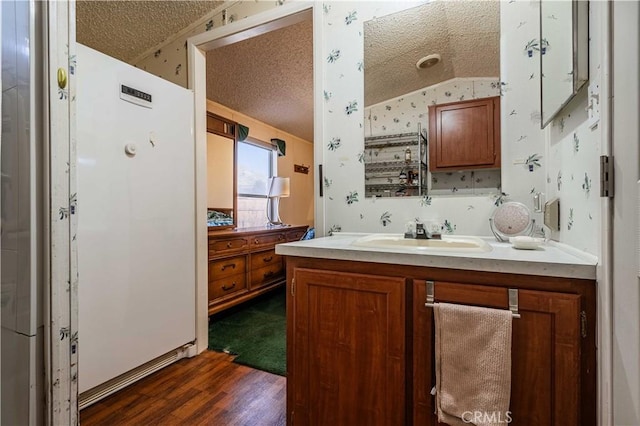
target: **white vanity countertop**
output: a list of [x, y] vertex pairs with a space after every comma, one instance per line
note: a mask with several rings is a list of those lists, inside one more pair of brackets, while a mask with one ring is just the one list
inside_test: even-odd
[[510, 243], [499, 243], [492, 237], [481, 238], [491, 244], [492, 250], [487, 252], [439, 251], [436, 250], [418, 253], [409, 253], [401, 248], [378, 248], [354, 246], [351, 242], [370, 234], [360, 233], [335, 233], [333, 236], [276, 245], [276, 253], [280, 255], [329, 259], [406, 265], [495, 272], [587, 279], [596, 280], [597, 258], [569, 246], [551, 241], [534, 250], [521, 250], [513, 248]]

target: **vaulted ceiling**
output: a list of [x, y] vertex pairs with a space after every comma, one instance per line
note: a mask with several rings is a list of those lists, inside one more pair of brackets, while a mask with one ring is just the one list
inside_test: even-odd
[[[500, 1], [432, 1], [423, 5], [365, 22], [364, 27], [364, 37], [365, 51], [364, 56], [365, 106], [371, 105], [454, 78], [471, 77], [499, 77]], [[440, 54], [440, 62], [431, 68], [418, 69], [415, 62], [430, 54]]]

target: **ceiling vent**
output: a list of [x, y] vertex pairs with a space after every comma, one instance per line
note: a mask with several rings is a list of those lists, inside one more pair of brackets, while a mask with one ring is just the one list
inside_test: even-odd
[[433, 55], [429, 55], [422, 58], [417, 61], [416, 66], [419, 70], [422, 69], [426, 69], [432, 67], [441, 61], [441, 56], [438, 54], [431, 54]]

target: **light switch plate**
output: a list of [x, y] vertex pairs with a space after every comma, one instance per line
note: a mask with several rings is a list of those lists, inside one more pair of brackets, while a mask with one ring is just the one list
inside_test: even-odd
[[555, 198], [545, 203], [544, 214], [544, 224], [553, 231], [560, 231], [560, 218], [559, 199]]

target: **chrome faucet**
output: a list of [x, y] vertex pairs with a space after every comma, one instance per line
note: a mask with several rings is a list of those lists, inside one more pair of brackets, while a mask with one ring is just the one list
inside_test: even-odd
[[426, 239], [441, 239], [441, 233], [432, 233], [424, 229], [424, 224], [417, 221], [416, 225], [415, 236], [409, 234], [405, 234], [405, 238]]

